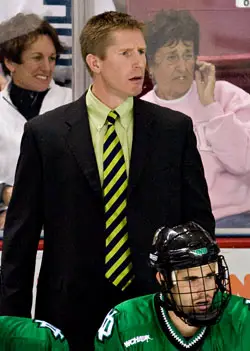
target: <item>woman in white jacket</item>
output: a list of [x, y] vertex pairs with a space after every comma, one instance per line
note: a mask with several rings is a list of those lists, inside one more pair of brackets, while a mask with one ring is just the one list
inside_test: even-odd
[[62, 87], [56, 85], [52, 78], [57, 58], [64, 49], [58, 38], [56, 31], [48, 22], [33, 14], [24, 15], [21, 12], [8, 21], [0, 24], [0, 59], [4, 72], [12, 78], [0, 93], [0, 191], [1, 201], [0, 228], [4, 226], [5, 210], [8, 205], [11, 195], [15, 172], [24, 125], [26, 121], [40, 114], [72, 101], [72, 93], [71, 89]]

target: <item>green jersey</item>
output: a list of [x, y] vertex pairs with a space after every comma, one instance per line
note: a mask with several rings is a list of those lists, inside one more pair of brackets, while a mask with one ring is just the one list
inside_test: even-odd
[[232, 296], [229, 303], [224, 312], [220, 322], [213, 326], [200, 328], [192, 338], [184, 338], [173, 325], [167, 313], [162, 307], [160, 303], [160, 294], [148, 295], [123, 302], [109, 312], [97, 333], [95, 340], [95, 351], [119, 351], [123, 350], [134, 351], [174, 351], [187, 350], [192, 351], [196, 350], [209, 351], [250, 351], [250, 301], [237, 296]]
[[68, 351], [69, 347], [67, 342], [64, 336], [60, 330], [56, 328], [52, 325], [46, 322], [38, 320], [33, 320], [28, 318], [24, 318], [8, 316], [2, 316], [0, 319], [0, 350], [3, 351], [46, 351]]

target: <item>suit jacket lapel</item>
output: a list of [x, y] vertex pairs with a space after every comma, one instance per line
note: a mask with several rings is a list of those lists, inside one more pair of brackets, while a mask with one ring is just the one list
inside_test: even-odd
[[150, 139], [152, 134], [153, 126], [153, 118], [147, 110], [145, 106], [145, 102], [139, 99], [135, 98], [134, 101], [134, 122], [133, 141], [131, 157], [129, 176], [128, 195], [128, 199], [131, 193], [131, 192], [138, 182], [141, 174], [145, 165], [150, 145]]
[[[85, 99], [86, 93], [81, 98], [72, 104], [70, 106], [67, 112], [66, 123], [68, 127], [67, 142], [83, 173], [88, 180], [89, 184], [102, 200], [102, 192], [96, 159], [92, 142], [91, 134], [89, 125], [87, 109]], [[128, 197], [130, 196], [131, 192], [138, 182], [147, 158], [153, 126], [153, 118], [147, 110], [143, 101], [136, 98], [134, 100], [134, 122], [133, 141], [130, 165], [128, 193]]]
[[96, 192], [99, 197], [102, 197], [101, 185], [99, 175], [95, 154], [92, 141], [85, 98], [86, 94], [84, 94], [81, 98], [72, 104], [67, 112], [66, 123], [68, 127], [67, 141], [70, 148], [75, 158], [81, 169], [88, 181], [93, 190]]

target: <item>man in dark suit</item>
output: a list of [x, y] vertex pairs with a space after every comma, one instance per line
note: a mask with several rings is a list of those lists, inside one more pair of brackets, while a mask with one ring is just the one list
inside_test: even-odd
[[[49, 112], [27, 123], [25, 127], [17, 169], [13, 194], [8, 210], [4, 235], [2, 262], [3, 294], [1, 314], [24, 316], [30, 316], [35, 259], [40, 232], [44, 227], [44, 250], [37, 290], [36, 317], [54, 324], [63, 330], [73, 350], [91, 350], [93, 346], [93, 337], [109, 308], [123, 300], [152, 292], [153, 284], [145, 264], [155, 229], [162, 225], [172, 226], [194, 220], [214, 235], [214, 219], [212, 214], [201, 160], [197, 149], [191, 119], [180, 113], [133, 98], [141, 92], [146, 63], [145, 46], [141, 24], [126, 14], [110, 12], [92, 17], [81, 32], [80, 40], [83, 58], [93, 78], [93, 83], [87, 92], [77, 101]], [[108, 332], [108, 323], [102, 327]]]

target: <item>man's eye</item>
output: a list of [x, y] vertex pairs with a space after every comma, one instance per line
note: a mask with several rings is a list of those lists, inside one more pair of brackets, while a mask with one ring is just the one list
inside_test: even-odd
[[195, 277], [188, 277], [184, 278], [184, 281], [191, 282], [193, 282], [197, 280], [197, 278]]
[[147, 52], [143, 49], [142, 49], [138, 51], [140, 52], [139, 53], [143, 55], [144, 54]]
[[188, 279], [192, 282], [197, 281], [197, 279], [198, 278], [192, 277]]

